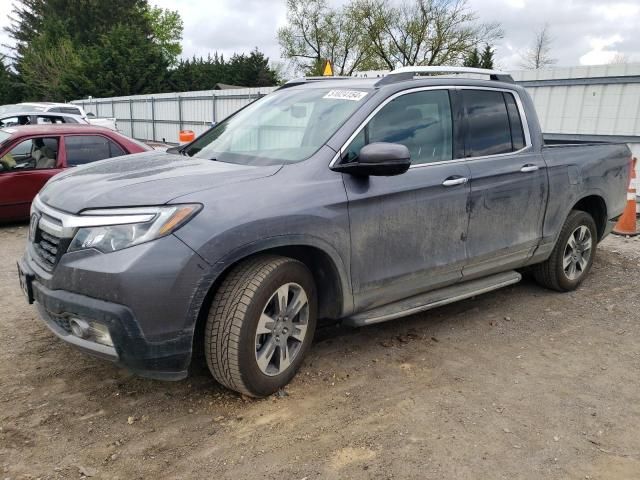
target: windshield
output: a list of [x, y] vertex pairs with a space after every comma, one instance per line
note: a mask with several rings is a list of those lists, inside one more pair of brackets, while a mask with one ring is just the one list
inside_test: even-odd
[[200, 137], [183, 152], [185, 155], [232, 163], [265, 165], [297, 162], [308, 158], [320, 148], [350, 116], [356, 110], [363, 104], [370, 90], [362, 89], [356, 90], [320, 88], [305, 88], [303, 89], [287, 89], [275, 92], [255, 102], [233, 116], [225, 120]]

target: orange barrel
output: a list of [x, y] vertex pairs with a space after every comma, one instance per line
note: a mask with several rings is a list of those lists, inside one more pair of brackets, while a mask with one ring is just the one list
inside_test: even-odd
[[195, 134], [193, 131], [189, 130], [181, 130], [179, 133], [179, 142], [180, 144], [184, 144], [189, 143], [195, 139]]

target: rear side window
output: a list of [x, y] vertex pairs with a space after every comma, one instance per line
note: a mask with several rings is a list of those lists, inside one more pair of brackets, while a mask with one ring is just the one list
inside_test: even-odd
[[69, 136], [65, 138], [65, 143], [67, 162], [67, 166], [76, 166], [104, 159], [125, 155], [126, 153], [121, 147], [108, 139], [104, 137], [95, 135], [85, 135], [81, 136]]
[[477, 90], [463, 90], [463, 95], [466, 113], [467, 127], [465, 138], [465, 152], [467, 157], [473, 157], [500, 154], [514, 151], [512, 142], [510, 122], [504, 97], [501, 91]]
[[503, 93], [508, 113], [511, 130], [512, 144], [513, 150], [516, 151], [522, 149], [525, 145], [524, 132], [522, 122], [522, 120], [513, 95], [507, 92]]

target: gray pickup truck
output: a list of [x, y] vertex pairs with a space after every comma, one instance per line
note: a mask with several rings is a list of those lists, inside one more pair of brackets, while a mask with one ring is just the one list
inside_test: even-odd
[[[530, 97], [505, 74], [494, 71], [447, 68], [410, 67], [376, 79], [311, 78], [292, 81], [213, 127], [189, 144], [168, 152], [150, 152], [70, 169], [50, 180], [33, 203], [28, 246], [18, 266], [21, 285], [50, 329], [62, 339], [91, 354], [120, 363], [143, 376], [164, 379], [184, 379], [197, 352], [202, 352], [215, 379], [229, 388], [253, 396], [266, 396], [289, 383], [310, 347], [318, 319], [339, 319], [353, 327], [390, 320], [519, 282], [522, 269], [530, 269], [539, 283], [556, 291], [574, 290], [584, 279], [593, 263], [596, 247], [623, 212], [631, 165], [629, 148], [622, 144], [546, 146]], [[437, 72], [486, 74], [487, 80], [433, 74]]]

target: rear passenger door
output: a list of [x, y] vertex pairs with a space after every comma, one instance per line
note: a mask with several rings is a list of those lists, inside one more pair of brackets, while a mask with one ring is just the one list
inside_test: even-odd
[[69, 167], [77, 166], [96, 161], [128, 154], [120, 146], [111, 140], [101, 135], [70, 135], [65, 137], [66, 165]]
[[361, 127], [341, 153], [341, 162], [354, 161], [363, 145], [375, 142], [390, 142], [406, 145], [411, 153], [412, 167], [404, 174], [388, 177], [370, 177], [362, 178], [344, 174], [343, 178], [348, 198], [351, 235], [351, 272], [356, 310], [364, 310], [405, 298], [460, 280], [466, 257], [465, 244], [468, 216], [467, 210], [469, 170], [464, 159], [457, 159], [455, 144], [456, 128], [453, 119], [449, 89], [431, 88], [402, 92], [382, 105], [372, 118]]
[[459, 90], [464, 108], [465, 130], [464, 136], [465, 154], [471, 174], [470, 214], [467, 245], [468, 262], [463, 271], [464, 277], [472, 277], [522, 266], [532, 254], [542, 235], [542, 225], [548, 192], [546, 165], [541, 155], [533, 152], [524, 110], [516, 92], [495, 89], [463, 88]]

